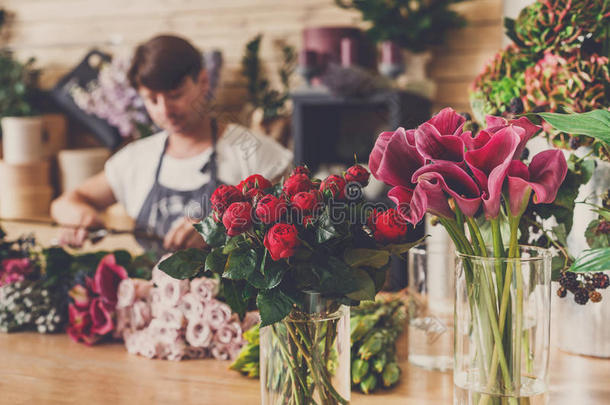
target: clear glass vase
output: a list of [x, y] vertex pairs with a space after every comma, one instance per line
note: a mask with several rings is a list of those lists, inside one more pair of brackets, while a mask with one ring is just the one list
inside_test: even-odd
[[454, 404], [499, 405], [538, 405], [547, 403], [551, 288], [551, 256], [547, 250], [533, 247], [520, 247], [518, 257], [514, 259], [472, 256], [457, 253], [455, 317], [454, 376]]
[[310, 304], [306, 311], [293, 310], [285, 319], [273, 325], [262, 328], [260, 332], [260, 374], [262, 405], [309, 404], [331, 405], [338, 404], [348, 404], [350, 400], [350, 307], [337, 305], [322, 298], [313, 292], [310, 296]]

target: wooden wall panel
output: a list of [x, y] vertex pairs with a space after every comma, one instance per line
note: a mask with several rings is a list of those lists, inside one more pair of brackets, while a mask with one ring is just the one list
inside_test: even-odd
[[[356, 25], [364, 27], [358, 12], [342, 10], [335, 6], [333, 0], [79, 0], [3, 0], [2, 7], [14, 13], [15, 19], [10, 28], [9, 46], [22, 58], [34, 56], [43, 70], [42, 85], [50, 88], [66, 71], [77, 63], [91, 47], [95, 47], [112, 52], [129, 52], [138, 43], [158, 33], [174, 32], [189, 38], [201, 49], [221, 49], [225, 60], [220, 99], [231, 110], [237, 110], [245, 97], [244, 82], [239, 73], [239, 65], [245, 43], [257, 33], [265, 34], [261, 55], [264, 59], [268, 70], [275, 72], [279, 56], [272, 45], [273, 40], [280, 38], [300, 47], [302, 29], [307, 26], [319, 25]], [[456, 10], [466, 16], [469, 26], [450, 34], [447, 45], [434, 50], [434, 57], [429, 67], [430, 76], [438, 83], [435, 105], [451, 105], [462, 110], [468, 109], [467, 87], [483, 65], [501, 46], [502, 34], [501, 24], [502, 0], [469, 0], [455, 5]]]

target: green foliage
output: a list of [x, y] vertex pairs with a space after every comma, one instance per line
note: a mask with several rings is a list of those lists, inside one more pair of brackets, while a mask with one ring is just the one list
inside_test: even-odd
[[610, 246], [606, 246], [602, 248], [586, 250], [571, 266], [570, 271], [579, 272], [595, 272], [606, 271], [610, 269]]
[[200, 249], [190, 248], [190, 249], [179, 251], [175, 253], [171, 256], [164, 260], [158, 265], [159, 269], [163, 271], [172, 277], [178, 279], [187, 279], [195, 277], [204, 270], [204, 268], [207, 256], [207, 252]]
[[249, 41], [246, 45], [244, 56], [242, 58], [242, 74], [247, 80], [247, 87], [249, 96], [249, 100], [255, 107], [263, 109], [263, 120], [271, 119], [284, 114], [285, 104], [289, 97], [290, 79], [296, 67], [296, 53], [294, 48], [283, 41], [279, 41], [275, 44], [279, 49], [281, 53], [282, 63], [278, 69], [278, 73], [283, 89], [280, 91], [272, 88], [269, 79], [265, 76], [264, 69], [259, 56], [261, 42], [263, 37], [259, 34]]
[[209, 216], [199, 223], [194, 225], [196, 230], [201, 234], [205, 242], [211, 247], [216, 247], [221, 245], [225, 243], [226, 237], [226, 230], [223, 224], [214, 220], [213, 216]]
[[366, 33], [376, 42], [388, 40], [395, 41], [403, 48], [416, 52], [422, 52], [433, 46], [443, 44], [450, 29], [464, 27], [465, 19], [457, 13], [450, 9], [450, 5], [458, 1], [452, 0], [426, 1], [420, 0], [334, 0], [339, 7], [349, 9], [355, 9], [361, 12], [363, 20], [372, 24]]
[[587, 135], [601, 142], [608, 148], [610, 148], [610, 111], [603, 109], [581, 113], [566, 114], [550, 113], [539, 113], [537, 114], [557, 130], [573, 134]]
[[32, 57], [23, 64], [15, 59], [10, 51], [0, 49], [0, 117], [18, 116], [17, 117], [36, 115], [37, 111], [33, 103], [33, 99], [36, 86], [37, 72], [33, 67], [35, 61]]

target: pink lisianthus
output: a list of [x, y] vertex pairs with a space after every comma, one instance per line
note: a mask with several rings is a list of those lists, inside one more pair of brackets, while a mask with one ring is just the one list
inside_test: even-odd
[[217, 295], [219, 290], [219, 284], [217, 280], [211, 278], [203, 277], [199, 277], [191, 280], [190, 285], [190, 292], [198, 297], [205, 302], [209, 301]]
[[180, 307], [184, 315], [188, 321], [197, 320], [202, 318], [204, 314], [204, 305], [202, 300], [199, 295], [192, 293], [188, 293], [183, 296]]
[[81, 342], [87, 345], [91, 345], [98, 341], [100, 337], [92, 331], [92, 320], [89, 311], [85, 310], [79, 310], [74, 304], [70, 304], [68, 308], [69, 316], [69, 325], [66, 330], [71, 339], [77, 342]]
[[33, 269], [32, 262], [27, 258], [12, 258], [10, 259], [4, 259], [0, 264], [0, 286], [17, 282], [23, 281], [27, 275], [31, 273]]
[[171, 278], [165, 282], [165, 284], [161, 288], [161, 300], [165, 306], [169, 307], [173, 307], [179, 304], [181, 299], [189, 290], [189, 280], [180, 280]]
[[205, 307], [205, 313], [204, 317], [208, 322], [212, 330], [216, 330], [223, 326], [231, 318], [232, 314], [230, 307], [226, 304], [218, 301], [216, 301]]
[[214, 342], [222, 344], [227, 344], [231, 343], [240, 344], [243, 342], [242, 333], [242, 329], [239, 323], [234, 321], [226, 324], [220, 327], [216, 332], [214, 336]]
[[91, 332], [96, 334], [102, 336], [112, 331], [114, 327], [113, 318], [112, 320], [114, 308], [110, 306], [103, 299], [96, 297], [91, 302], [89, 308], [89, 312], [91, 320]]
[[100, 262], [96, 270], [93, 282], [93, 291], [101, 296], [102, 300], [111, 305], [115, 306], [117, 302], [117, 292], [119, 284], [122, 280], [127, 278], [127, 271], [121, 266], [117, 264], [114, 254], [107, 254]]
[[189, 321], [186, 329], [186, 333], [185, 337], [187, 342], [192, 346], [202, 348], [209, 348], [212, 342], [213, 338], [213, 333], [208, 323], [203, 319], [193, 320]]

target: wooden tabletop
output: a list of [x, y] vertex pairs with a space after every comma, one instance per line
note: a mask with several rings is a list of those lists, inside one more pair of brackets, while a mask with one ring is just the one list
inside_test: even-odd
[[[152, 360], [129, 354], [121, 343], [112, 343], [89, 347], [71, 341], [67, 335], [40, 335], [36, 333], [0, 334], [0, 405], [29, 404], [130, 404], [260, 404], [259, 381], [248, 379], [227, 368], [230, 363], [216, 360], [190, 360], [179, 362]], [[610, 405], [610, 360], [590, 358], [564, 353], [552, 348], [550, 364], [550, 405]], [[368, 396], [352, 392], [352, 404], [451, 405], [453, 385], [451, 373], [433, 372], [419, 369], [406, 361], [406, 345], [403, 337], [398, 343], [398, 355], [403, 372], [399, 384], [391, 390], [382, 390]], [[56, 235], [56, 229], [8, 223], [1, 224], [12, 238], [28, 230], [35, 231], [39, 241], [45, 245]], [[135, 242], [127, 236], [109, 238], [94, 246], [87, 246], [87, 250], [94, 250], [136, 247]]]

